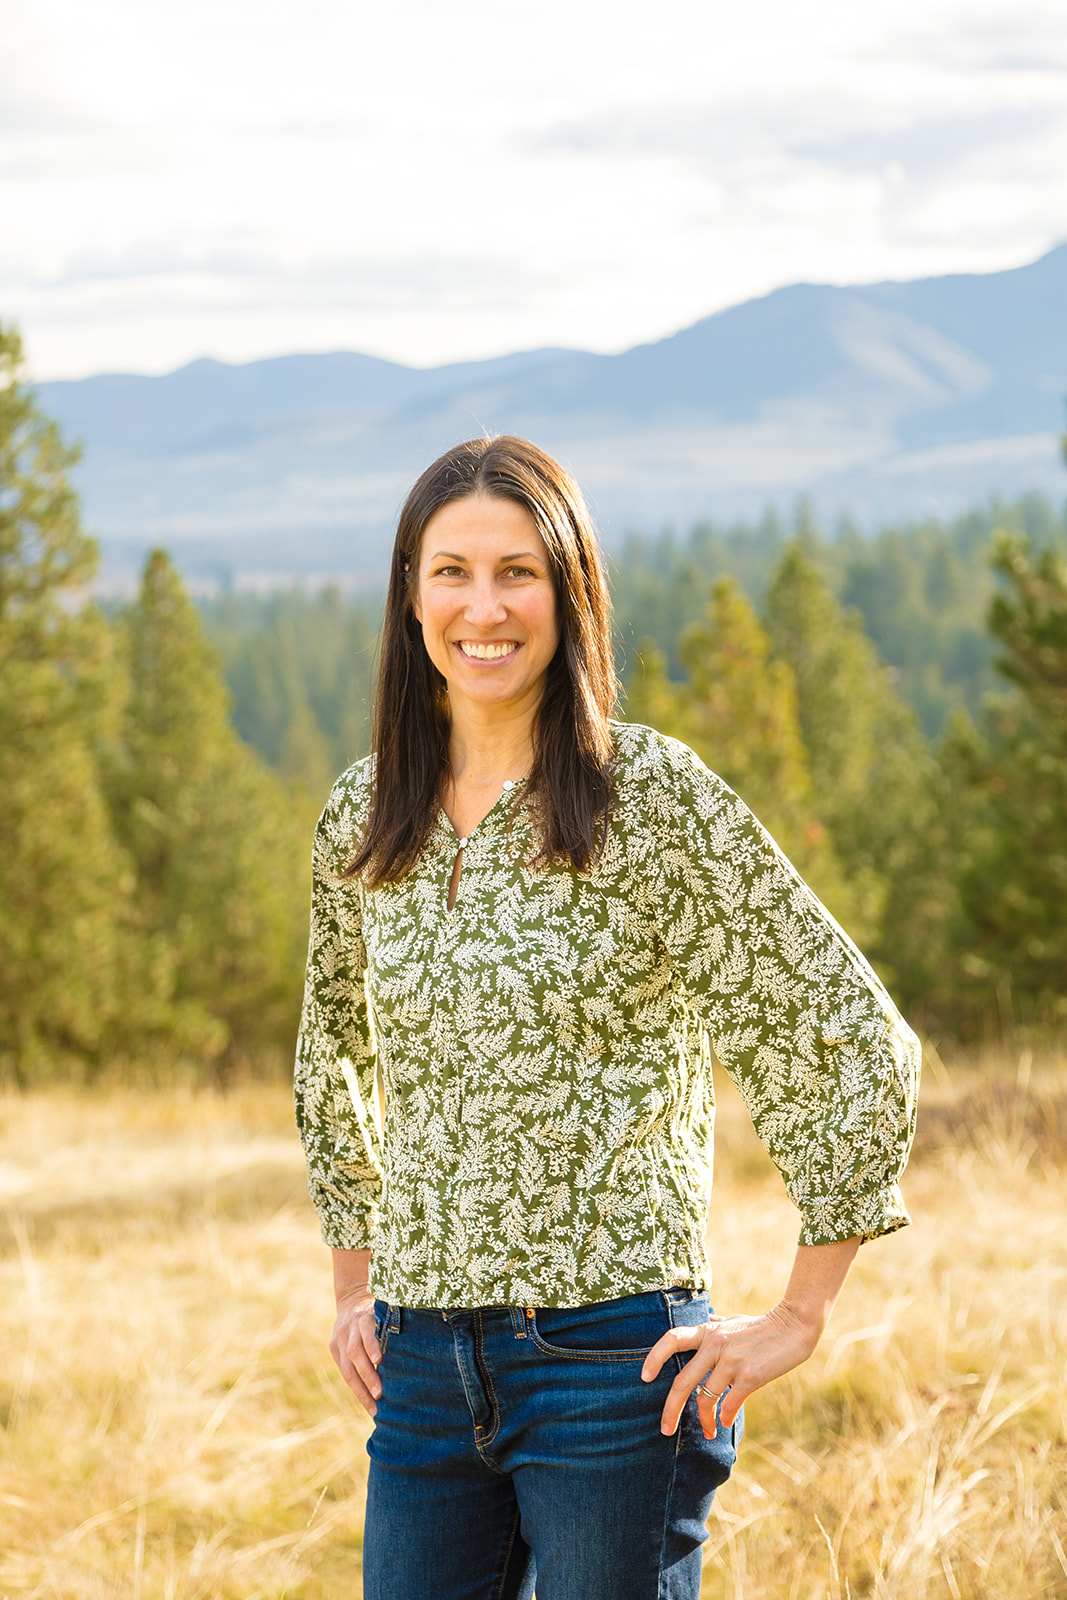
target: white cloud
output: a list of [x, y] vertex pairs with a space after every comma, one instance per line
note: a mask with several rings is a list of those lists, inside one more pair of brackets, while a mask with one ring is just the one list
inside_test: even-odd
[[800, 277], [838, 282], [1016, 265], [1067, 235], [1067, 15], [1057, 0], [871, 0], [867, 3], [679, 0], [663, 14], [629, 0], [543, 0], [537, 9], [460, 0], [395, 0], [391, 7], [326, 0], [183, 0], [34, 0], [17, 11], [0, 62], [0, 316], [21, 322], [35, 369], [44, 376], [112, 369], [163, 370], [203, 352], [234, 360], [299, 348], [358, 348], [421, 364], [553, 342], [608, 349], [664, 334], [718, 307]]

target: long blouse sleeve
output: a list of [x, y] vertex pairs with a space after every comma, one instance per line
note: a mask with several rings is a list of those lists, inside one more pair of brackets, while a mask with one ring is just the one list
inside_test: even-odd
[[736, 1085], [801, 1217], [800, 1243], [815, 1244], [859, 1236], [866, 1240], [901, 1227], [909, 1221], [898, 1185], [914, 1133], [920, 1047], [872, 969], [741, 800], [684, 746], [672, 740], [657, 741], [657, 765], [642, 785], [651, 847], [640, 871], [649, 887], [653, 914], [689, 1003], [707, 1031], [716, 1055]]
[[338, 875], [359, 833], [349, 786], [341, 779], [321, 817], [315, 833], [309, 955], [295, 1070], [296, 1117], [308, 1164], [309, 1186], [326, 1244], [341, 1248], [370, 1248], [381, 1197], [382, 1158], [376, 1114], [376, 1050], [365, 982], [367, 959], [362, 933], [358, 884]]

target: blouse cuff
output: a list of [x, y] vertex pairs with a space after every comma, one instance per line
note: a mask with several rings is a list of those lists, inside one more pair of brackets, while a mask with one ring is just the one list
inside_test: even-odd
[[798, 1242], [804, 1246], [837, 1242], [857, 1236], [864, 1242], [907, 1226], [910, 1220], [899, 1186], [895, 1184], [858, 1196], [832, 1195], [821, 1201], [814, 1201], [802, 1206], [802, 1226]]
[[344, 1249], [371, 1249], [378, 1218], [377, 1211], [373, 1209], [358, 1209], [335, 1207], [320, 1207], [318, 1211], [322, 1241], [331, 1248]]

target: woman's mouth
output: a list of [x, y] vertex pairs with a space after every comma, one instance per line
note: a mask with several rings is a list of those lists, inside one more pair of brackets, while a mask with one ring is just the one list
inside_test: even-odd
[[476, 660], [498, 660], [513, 654], [519, 647], [516, 641], [490, 641], [486, 642], [460, 641], [459, 648], [466, 658]]

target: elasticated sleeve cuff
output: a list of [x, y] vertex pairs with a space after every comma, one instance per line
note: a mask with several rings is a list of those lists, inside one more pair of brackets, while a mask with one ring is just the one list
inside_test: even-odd
[[324, 1203], [321, 1195], [316, 1196], [313, 1191], [323, 1242], [332, 1249], [371, 1249], [378, 1219], [377, 1210], [356, 1208]]
[[907, 1226], [910, 1220], [899, 1186], [894, 1184], [857, 1196], [835, 1194], [801, 1207], [802, 1225], [798, 1242], [803, 1246], [837, 1242], [857, 1236], [864, 1242]]

